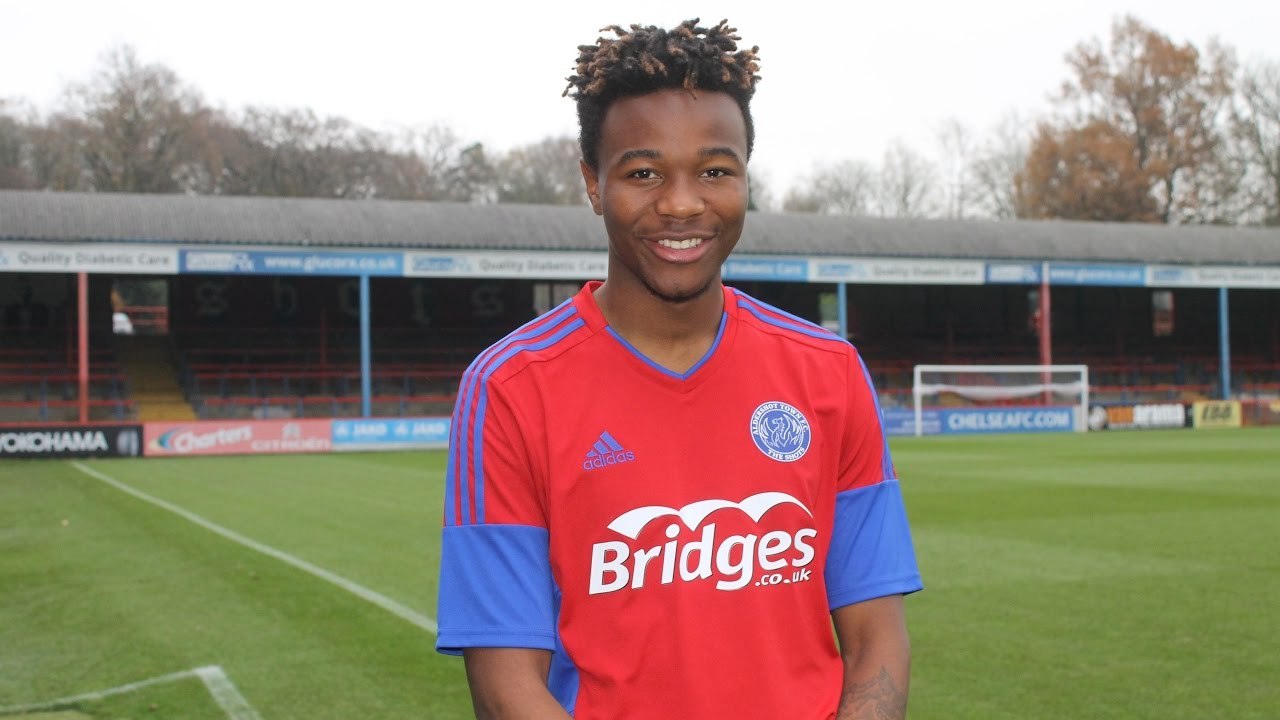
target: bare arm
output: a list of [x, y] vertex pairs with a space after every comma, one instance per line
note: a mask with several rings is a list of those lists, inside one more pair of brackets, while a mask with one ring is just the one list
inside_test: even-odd
[[892, 595], [837, 608], [832, 614], [844, 664], [844, 686], [836, 720], [902, 720], [906, 715], [910, 665], [910, 650], [901, 595]]
[[469, 648], [464, 651], [465, 666], [477, 720], [570, 720], [570, 716], [566, 713], [548, 690], [547, 681], [552, 654], [545, 650], [510, 648]]

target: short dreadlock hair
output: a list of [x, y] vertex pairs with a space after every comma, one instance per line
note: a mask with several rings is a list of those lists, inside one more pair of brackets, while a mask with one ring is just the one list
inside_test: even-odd
[[580, 129], [579, 142], [584, 161], [593, 169], [598, 169], [597, 151], [603, 119], [609, 106], [618, 99], [669, 89], [719, 91], [729, 94], [740, 107], [746, 126], [748, 159], [754, 142], [754, 130], [749, 105], [758, 81], [758, 47], [738, 50], [736, 28], [728, 27], [726, 19], [709, 28], [699, 26], [697, 18], [681, 23], [671, 30], [633, 24], [628, 31], [617, 25], [602, 28], [601, 32], [612, 31], [617, 38], [599, 37], [594, 45], [580, 45], [574, 74], [568, 77], [568, 86], [564, 93], [576, 101]]

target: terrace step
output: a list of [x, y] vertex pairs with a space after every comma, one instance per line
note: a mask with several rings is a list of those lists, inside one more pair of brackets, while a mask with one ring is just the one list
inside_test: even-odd
[[167, 337], [136, 335], [132, 336], [118, 336], [116, 349], [121, 369], [128, 383], [139, 421], [173, 421], [184, 422], [196, 419], [196, 414], [186, 399], [178, 380], [178, 371], [172, 360]]

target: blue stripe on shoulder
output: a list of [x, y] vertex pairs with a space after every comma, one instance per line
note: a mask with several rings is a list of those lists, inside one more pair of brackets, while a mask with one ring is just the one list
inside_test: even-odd
[[554, 345], [578, 329], [586, 325], [585, 319], [577, 315], [576, 310], [557, 321], [557, 325], [546, 328], [548, 332], [557, 327], [556, 331], [542, 339], [527, 345], [515, 345], [510, 347], [501, 354], [497, 358], [482, 375], [478, 383], [479, 391], [476, 413], [472, 434], [472, 444], [470, 451], [473, 455], [475, 499], [475, 515], [478, 523], [485, 523], [484, 504], [484, 485], [482, 429], [487, 403], [488, 388], [487, 383], [489, 377], [508, 360], [522, 352], [542, 350]]
[[878, 422], [880, 424], [883, 441], [882, 471], [884, 480], [895, 479], [893, 465], [886, 433], [883, 428], [883, 411], [871, 376], [867, 367], [859, 353], [857, 359], [868, 389], [872, 397]]
[[[743, 308], [763, 322], [807, 336], [819, 339], [845, 343], [847, 342], [834, 333], [820, 326], [757, 300], [736, 289], [733, 291], [738, 299], [739, 307]], [[783, 317], [775, 317], [767, 313], [775, 313]]]
[[[460, 482], [462, 489], [462, 517], [456, 520], [464, 520], [469, 514], [470, 505], [466, 482], [467, 438], [464, 426], [478, 384], [482, 378], [481, 371], [492, 357], [502, 352], [514, 343], [535, 338], [552, 329], [576, 313], [576, 308], [572, 307], [572, 300], [567, 300], [548, 313], [528, 323], [479, 354], [465, 372], [456, 403], [458, 417], [452, 423], [449, 447], [446, 501], [446, 520], [452, 520], [453, 504], [447, 490]], [[549, 321], [540, 327], [529, 329], [544, 320]]]

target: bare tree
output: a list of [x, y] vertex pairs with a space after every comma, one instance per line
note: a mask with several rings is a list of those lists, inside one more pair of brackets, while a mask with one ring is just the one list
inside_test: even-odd
[[786, 212], [821, 214], [825, 212], [824, 206], [820, 198], [816, 194], [811, 184], [812, 179], [806, 179], [799, 182], [797, 187], [791, 188], [783, 199], [782, 210]]
[[392, 138], [390, 149], [393, 154], [389, 157], [388, 192], [389, 197], [434, 200], [443, 200], [449, 197], [448, 170], [462, 147], [462, 141], [450, 128], [440, 125], [403, 129]]
[[449, 127], [436, 125], [428, 127], [403, 130], [386, 142], [387, 154], [383, 157], [382, 188], [381, 196], [412, 199], [475, 202], [495, 202], [498, 195], [497, 174], [482, 145], [478, 143], [465, 144]]
[[877, 209], [877, 175], [875, 170], [865, 162], [857, 160], [844, 160], [831, 165], [818, 167], [796, 187], [789, 191], [783, 202], [783, 210], [791, 212], [802, 212], [847, 215], [870, 215]]
[[483, 144], [476, 142], [463, 147], [446, 173], [448, 193], [446, 199], [463, 202], [482, 203], [492, 203], [497, 201], [497, 176], [494, 168], [488, 159]]
[[749, 170], [748, 175], [748, 183], [749, 193], [748, 210], [757, 211], [766, 211], [774, 208], [774, 200], [772, 192], [772, 183], [764, 176]]
[[383, 140], [376, 134], [345, 119], [336, 117], [319, 118], [310, 110], [283, 111], [263, 108], [252, 108], [246, 112], [242, 125], [247, 135], [238, 138], [246, 152], [247, 166], [236, 170], [247, 182], [247, 188], [252, 194], [295, 196], [349, 198], [359, 199], [379, 196], [379, 161], [383, 152]]
[[924, 217], [933, 214], [936, 207], [936, 170], [929, 160], [900, 141], [895, 141], [886, 152], [879, 176], [879, 202], [880, 214], [887, 217], [907, 218]]
[[266, 184], [260, 174], [261, 166], [260, 158], [270, 155], [270, 149], [248, 129], [228, 115], [219, 112], [210, 114], [197, 126], [201, 137], [199, 156], [184, 180], [191, 192], [204, 194], [245, 195], [262, 194], [283, 195]]
[[35, 186], [35, 179], [31, 176], [26, 159], [29, 145], [27, 123], [19, 118], [15, 108], [11, 108], [11, 102], [0, 99], [0, 189], [27, 189]]
[[548, 138], [510, 150], [496, 163], [497, 201], [501, 202], [570, 205], [586, 204], [586, 195], [579, 164], [581, 153], [577, 139], [567, 136]]
[[1238, 142], [1246, 177], [1244, 194], [1249, 200], [1248, 204], [1260, 217], [1247, 218], [1270, 226], [1280, 225], [1280, 63], [1260, 62], [1248, 67], [1242, 72], [1239, 85], [1239, 101], [1232, 113], [1232, 135]]
[[937, 138], [939, 153], [938, 175], [940, 180], [939, 195], [942, 216], [954, 219], [963, 218], [970, 214], [979, 194], [974, 174], [974, 165], [977, 149], [973, 133], [969, 127], [953, 117], [944, 121], [937, 129]]
[[83, 120], [64, 114], [55, 114], [42, 123], [30, 125], [28, 133], [30, 144], [30, 167], [37, 188], [58, 191], [84, 191], [94, 189], [92, 178], [85, 165], [81, 140], [86, 135]]
[[1010, 112], [989, 131], [970, 159], [969, 172], [974, 185], [973, 204], [978, 213], [999, 219], [1025, 218], [1028, 214], [1020, 207], [1019, 200], [1026, 193], [1018, 187], [1020, 176], [1026, 166], [1031, 134], [1027, 129], [1029, 125], [1014, 112]]
[[64, 107], [43, 121], [24, 122], [5, 104], [0, 106], [0, 185], [61, 190], [140, 192], [176, 192], [353, 198], [377, 197], [478, 202], [497, 200], [497, 174], [482, 145], [462, 142], [449, 128], [436, 127], [393, 134], [375, 132], [339, 117], [320, 117], [310, 110], [284, 110], [256, 107], [234, 115], [210, 108], [167, 67], [141, 63], [133, 49], [125, 45], [104, 55], [102, 67], [89, 82], [69, 87]]
[[104, 191], [149, 192], [175, 192], [183, 190], [179, 178], [185, 166], [194, 161], [196, 155], [190, 142], [195, 118], [207, 111], [199, 94], [184, 85], [170, 69], [157, 65], [143, 65], [131, 47], [125, 46], [111, 51], [104, 57], [104, 66], [89, 84], [72, 87], [69, 97], [74, 116], [80, 118], [82, 156], [94, 190]]

